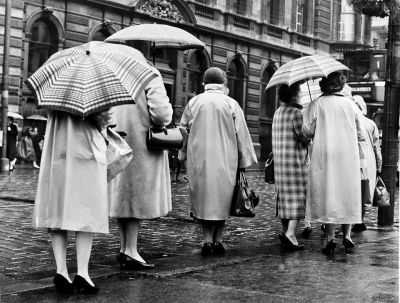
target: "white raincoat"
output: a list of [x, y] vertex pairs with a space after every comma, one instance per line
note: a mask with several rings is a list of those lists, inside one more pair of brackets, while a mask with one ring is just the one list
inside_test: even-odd
[[187, 105], [183, 114], [180, 126], [189, 131], [187, 150], [187, 164], [190, 192], [191, 207], [194, 217], [205, 220], [225, 220], [229, 217], [229, 213], [236, 177], [237, 167], [245, 168], [257, 163], [255, 152], [242, 110], [235, 100], [225, 95], [221, 84], [206, 84], [205, 92], [191, 99]]

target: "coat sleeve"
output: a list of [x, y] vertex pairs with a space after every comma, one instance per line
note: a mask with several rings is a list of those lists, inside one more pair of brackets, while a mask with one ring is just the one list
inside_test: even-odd
[[160, 126], [164, 126], [169, 124], [172, 120], [172, 115], [173, 111], [163, 83], [161, 75], [158, 70], [154, 69], [157, 74], [157, 76], [149, 82], [145, 88], [147, 103], [152, 122], [156, 125]]
[[[367, 143], [366, 138], [365, 130], [362, 123], [362, 112], [357, 109], [359, 108], [355, 108], [355, 120], [357, 133], [357, 137], [359, 150], [360, 163], [360, 167], [365, 169], [367, 167], [366, 158]], [[356, 106], [354, 103], [354, 107]]]
[[303, 132], [302, 125], [303, 127], [303, 116], [300, 110], [296, 110], [294, 113], [293, 120], [293, 124], [294, 132], [295, 132], [297, 136], [297, 140], [305, 147], [309, 144], [310, 140], [310, 139], [305, 136]]
[[236, 101], [233, 103], [234, 109], [234, 121], [237, 139], [238, 151], [239, 164], [239, 168], [245, 168], [257, 163], [257, 159], [249, 131], [245, 120], [243, 111], [240, 107]]
[[305, 118], [304, 121], [302, 128], [302, 132], [305, 137], [309, 138], [313, 138], [315, 134], [315, 131], [317, 119], [317, 108], [316, 110], [317, 101], [313, 101], [310, 105], [304, 112], [303, 114]]

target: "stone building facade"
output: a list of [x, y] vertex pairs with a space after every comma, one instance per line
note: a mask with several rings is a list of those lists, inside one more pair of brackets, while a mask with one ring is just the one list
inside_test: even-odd
[[[228, 72], [230, 95], [238, 101], [244, 111], [249, 129], [260, 159], [264, 160], [271, 147], [271, 127], [273, 115], [278, 105], [275, 87], [265, 92], [265, 87], [275, 70], [284, 63], [303, 55], [323, 53], [339, 58], [342, 51], [350, 48], [365, 47], [370, 44], [369, 30], [370, 22], [367, 18], [344, 10], [346, 0], [196, 0], [122, 0], [118, 1], [106, 0], [11, 0], [11, 38], [9, 78], [9, 110], [27, 116], [38, 112], [33, 97], [24, 82], [53, 52], [94, 40], [102, 40], [122, 28], [141, 23], [162, 23], [180, 27], [192, 33], [207, 44], [205, 50], [158, 50], [154, 53], [156, 66], [161, 72], [174, 110], [175, 118], [178, 122], [188, 100], [202, 91], [202, 74], [209, 66], [218, 66]], [[0, 0], [0, 56], [4, 49], [4, 28], [5, 0]], [[344, 33], [344, 29], [351, 32], [347, 37]]]

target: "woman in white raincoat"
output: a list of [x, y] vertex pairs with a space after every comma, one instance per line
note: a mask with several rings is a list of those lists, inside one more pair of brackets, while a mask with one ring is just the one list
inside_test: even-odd
[[343, 236], [343, 244], [346, 249], [351, 249], [355, 246], [351, 239], [351, 223], [361, 223], [361, 179], [360, 170], [365, 168], [365, 140], [357, 108], [353, 101], [342, 93], [346, 78], [338, 72], [334, 72], [323, 78], [320, 82], [322, 96], [310, 104], [308, 112], [303, 115], [308, 117], [307, 122], [303, 127], [306, 135], [313, 139], [313, 145], [310, 164], [310, 199], [307, 204], [306, 219], [310, 221], [316, 221], [326, 224], [328, 244], [321, 251], [325, 254], [332, 254], [336, 248], [335, 235], [335, 224], [342, 224]]
[[[110, 217], [117, 218], [120, 232], [120, 250], [117, 259], [123, 269], [146, 269], [153, 268], [154, 264], [147, 263], [138, 253], [137, 244], [139, 229], [141, 220], [157, 218], [168, 214], [172, 209], [169, 167], [167, 151], [151, 151], [147, 149], [146, 141], [148, 129], [152, 125], [164, 126], [170, 124], [172, 117], [172, 107], [170, 103], [159, 71], [152, 67], [158, 76], [149, 82], [135, 104], [124, 105], [113, 107], [110, 111], [117, 130], [128, 133], [125, 139], [133, 151], [133, 159], [123, 172], [118, 175], [110, 182]], [[134, 46], [148, 54], [148, 44], [138, 42]]]
[[[90, 278], [88, 272], [88, 264], [91, 252], [93, 233], [108, 233], [107, 167], [106, 152], [106, 143], [99, 129], [106, 125], [108, 116], [106, 112], [86, 119], [59, 111], [49, 111], [43, 147], [38, 184], [33, 215], [33, 227], [49, 229], [57, 268], [57, 273], [53, 281], [59, 293], [72, 293], [75, 286], [79, 291], [83, 290], [84, 293], [95, 293], [99, 291]], [[68, 231], [75, 231], [77, 262], [77, 274], [72, 285], [68, 273], [66, 258]]]
[[225, 94], [226, 75], [220, 68], [212, 67], [204, 72], [205, 92], [191, 99], [187, 105], [182, 117], [180, 127], [186, 129], [189, 133], [187, 145], [187, 167], [190, 191], [191, 209], [194, 217], [201, 222], [204, 235], [204, 244], [201, 251], [202, 256], [208, 256], [212, 254], [219, 255], [224, 254], [225, 250], [221, 242], [225, 221], [229, 215], [238, 166], [243, 169], [257, 162], [255, 152], [242, 110], [236, 101]]
[[[367, 141], [366, 148], [367, 179], [369, 180], [371, 203], [373, 198], [377, 174], [380, 174], [382, 166], [382, 158], [379, 137], [379, 132], [377, 127], [374, 121], [366, 117], [367, 113], [367, 106], [362, 96], [356, 95], [352, 97], [354, 101], [359, 108], [362, 114], [361, 119], [363, 127], [364, 128]], [[360, 224], [355, 224], [351, 230], [355, 232], [365, 231], [367, 228], [364, 222]], [[362, 219], [364, 219], [365, 210], [365, 206], [366, 205], [362, 204]]]

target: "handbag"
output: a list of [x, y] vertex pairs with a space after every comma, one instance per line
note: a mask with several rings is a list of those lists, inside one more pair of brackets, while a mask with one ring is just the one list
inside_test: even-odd
[[368, 205], [372, 203], [371, 198], [370, 190], [369, 179], [362, 179], [361, 182], [361, 190], [362, 204], [364, 205]]
[[150, 150], [156, 150], [177, 149], [181, 149], [183, 146], [183, 139], [180, 129], [175, 126], [171, 128], [154, 126], [150, 126], [147, 137], [147, 148]]
[[377, 176], [376, 184], [374, 192], [373, 202], [373, 206], [382, 207], [386, 207], [390, 206], [390, 195], [386, 188], [386, 187], [383, 181], [380, 176]]
[[231, 216], [244, 217], [254, 217], [255, 215], [253, 199], [253, 194], [248, 185], [246, 177], [243, 171], [239, 170], [236, 177], [236, 184], [234, 190], [231, 206], [230, 213]]
[[274, 184], [275, 183], [274, 176], [274, 166], [273, 153], [272, 151], [269, 155], [265, 164], [265, 182], [270, 184]]
[[113, 130], [109, 127], [107, 127], [107, 139], [107, 149], [106, 153], [107, 165], [107, 182], [109, 182], [117, 175], [123, 171], [133, 158], [133, 152], [128, 144], [117, 132]]

